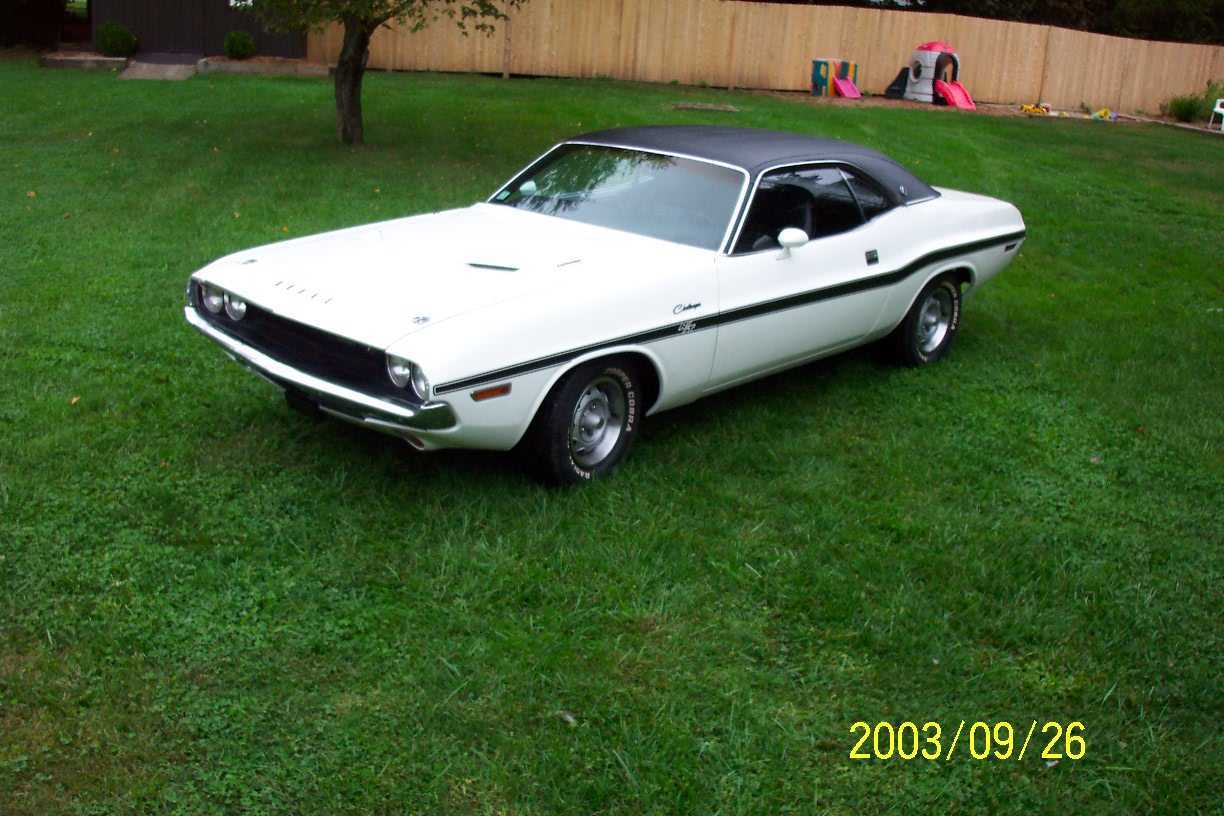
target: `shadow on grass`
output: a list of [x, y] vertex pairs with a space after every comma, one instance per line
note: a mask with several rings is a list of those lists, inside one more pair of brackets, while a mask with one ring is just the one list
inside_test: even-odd
[[[380, 470], [386, 479], [402, 480], [405, 486], [461, 490], [483, 483], [495, 483], [514, 489], [541, 485], [529, 471], [526, 452], [519, 448], [506, 452], [447, 449], [425, 453], [416, 451], [404, 441], [323, 416], [308, 416], [293, 411], [271, 395], [269, 408], [248, 419], [253, 423], [266, 422], [275, 415], [287, 421], [279, 426], [292, 437], [294, 447], [305, 445], [314, 451], [303, 459], [322, 477], [337, 466]], [[759, 409], [786, 411], [798, 401], [819, 402], [831, 386], [868, 369], [885, 376], [892, 368], [878, 346], [870, 345], [802, 365], [647, 418], [637, 449], [686, 443], [681, 436], [716, 434], [725, 423], [746, 422], [745, 414]]]

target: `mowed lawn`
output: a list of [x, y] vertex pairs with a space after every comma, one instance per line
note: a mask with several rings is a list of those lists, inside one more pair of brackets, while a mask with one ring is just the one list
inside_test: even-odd
[[[367, 148], [338, 147], [326, 81], [210, 76], [179, 83], [118, 82], [113, 75], [41, 70], [26, 56], [0, 59], [0, 756], [0, 813], [535, 814], [1084, 813], [1219, 812], [1224, 717], [1221, 560], [1224, 531], [1224, 139], [1154, 127], [805, 104], [771, 96], [609, 82], [372, 74], [366, 83]], [[648, 420], [633, 456], [612, 479], [567, 492], [538, 487], [507, 454], [417, 454], [393, 440], [290, 413], [277, 393], [185, 326], [181, 311], [187, 275], [220, 254], [293, 236], [475, 202], [557, 139], [601, 126], [671, 122], [735, 123], [840, 137], [887, 151], [933, 183], [1003, 197], [1023, 210], [1031, 236], [1012, 267], [968, 301], [959, 341], [948, 360], [924, 370], [895, 370], [867, 349], [792, 371]], [[940, 722], [945, 749], [960, 721], [1013, 722], [1018, 732], [1010, 760], [973, 760], [966, 730], [951, 760], [851, 761], [853, 722]], [[1083, 759], [1042, 760], [1046, 722], [1084, 724]], [[733, 102], [739, 114], [673, 110], [676, 101]], [[1039, 729], [1020, 762], [1019, 745], [1034, 720]], [[574, 282], [574, 309], [587, 308], [581, 280]]]

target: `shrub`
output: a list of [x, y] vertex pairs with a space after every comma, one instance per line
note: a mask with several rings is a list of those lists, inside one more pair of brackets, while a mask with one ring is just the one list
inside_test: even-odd
[[1210, 116], [1216, 100], [1224, 97], [1224, 81], [1207, 82], [1205, 90], [1198, 94], [1187, 94], [1173, 97], [1162, 105], [1162, 111], [1169, 116], [1183, 122], [1206, 121]]
[[1201, 104], [1199, 97], [1192, 95], [1175, 96], [1166, 103], [1166, 110], [1169, 116], [1183, 122], [1191, 122], [1199, 118]]
[[107, 56], [116, 57], [129, 57], [136, 51], [138, 42], [136, 37], [127, 29], [121, 25], [110, 22], [97, 26], [95, 44], [99, 52]]
[[226, 36], [224, 42], [224, 50], [227, 57], [236, 60], [245, 60], [255, 55], [256, 47], [252, 35], [245, 31], [231, 31]]

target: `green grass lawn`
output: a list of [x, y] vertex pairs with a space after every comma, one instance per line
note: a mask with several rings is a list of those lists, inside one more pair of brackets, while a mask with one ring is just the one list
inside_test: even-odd
[[[803, 104], [763, 95], [606, 82], [373, 74], [366, 84], [367, 148], [338, 147], [327, 82], [213, 75], [179, 83], [117, 82], [113, 74], [39, 70], [28, 57], [0, 59], [0, 627], [0, 813], [571, 814], [1219, 812], [1223, 661], [1221, 548], [1224, 541], [1224, 140], [1174, 129]], [[848, 138], [891, 153], [933, 183], [999, 196], [1022, 208], [1030, 236], [1018, 261], [968, 302], [959, 342], [948, 360], [925, 370], [893, 370], [864, 350], [805, 367], [648, 420], [633, 456], [613, 478], [573, 491], [546, 490], [521, 474], [511, 456], [466, 452], [420, 455], [384, 437], [304, 418], [184, 324], [181, 308], [187, 275], [218, 255], [287, 237], [474, 202], [557, 139], [596, 127], [659, 122], [728, 122]], [[965, 733], [951, 761], [851, 761], [852, 722], [942, 722], [946, 745], [960, 720], [1028, 724], [1083, 722], [1086, 756], [1047, 765], [1039, 731], [1023, 760], [972, 760]], [[673, 111], [672, 101], [734, 102], [740, 114]]]

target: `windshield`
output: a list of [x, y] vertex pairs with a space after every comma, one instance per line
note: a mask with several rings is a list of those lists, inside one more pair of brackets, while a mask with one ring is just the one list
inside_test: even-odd
[[566, 144], [549, 154], [542, 162], [514, 180], [493, 198], [493, 203], [711, 250], [719, 249], [738, 200], [744, 176], [737, 170], [700, 161], [621, 148]]

